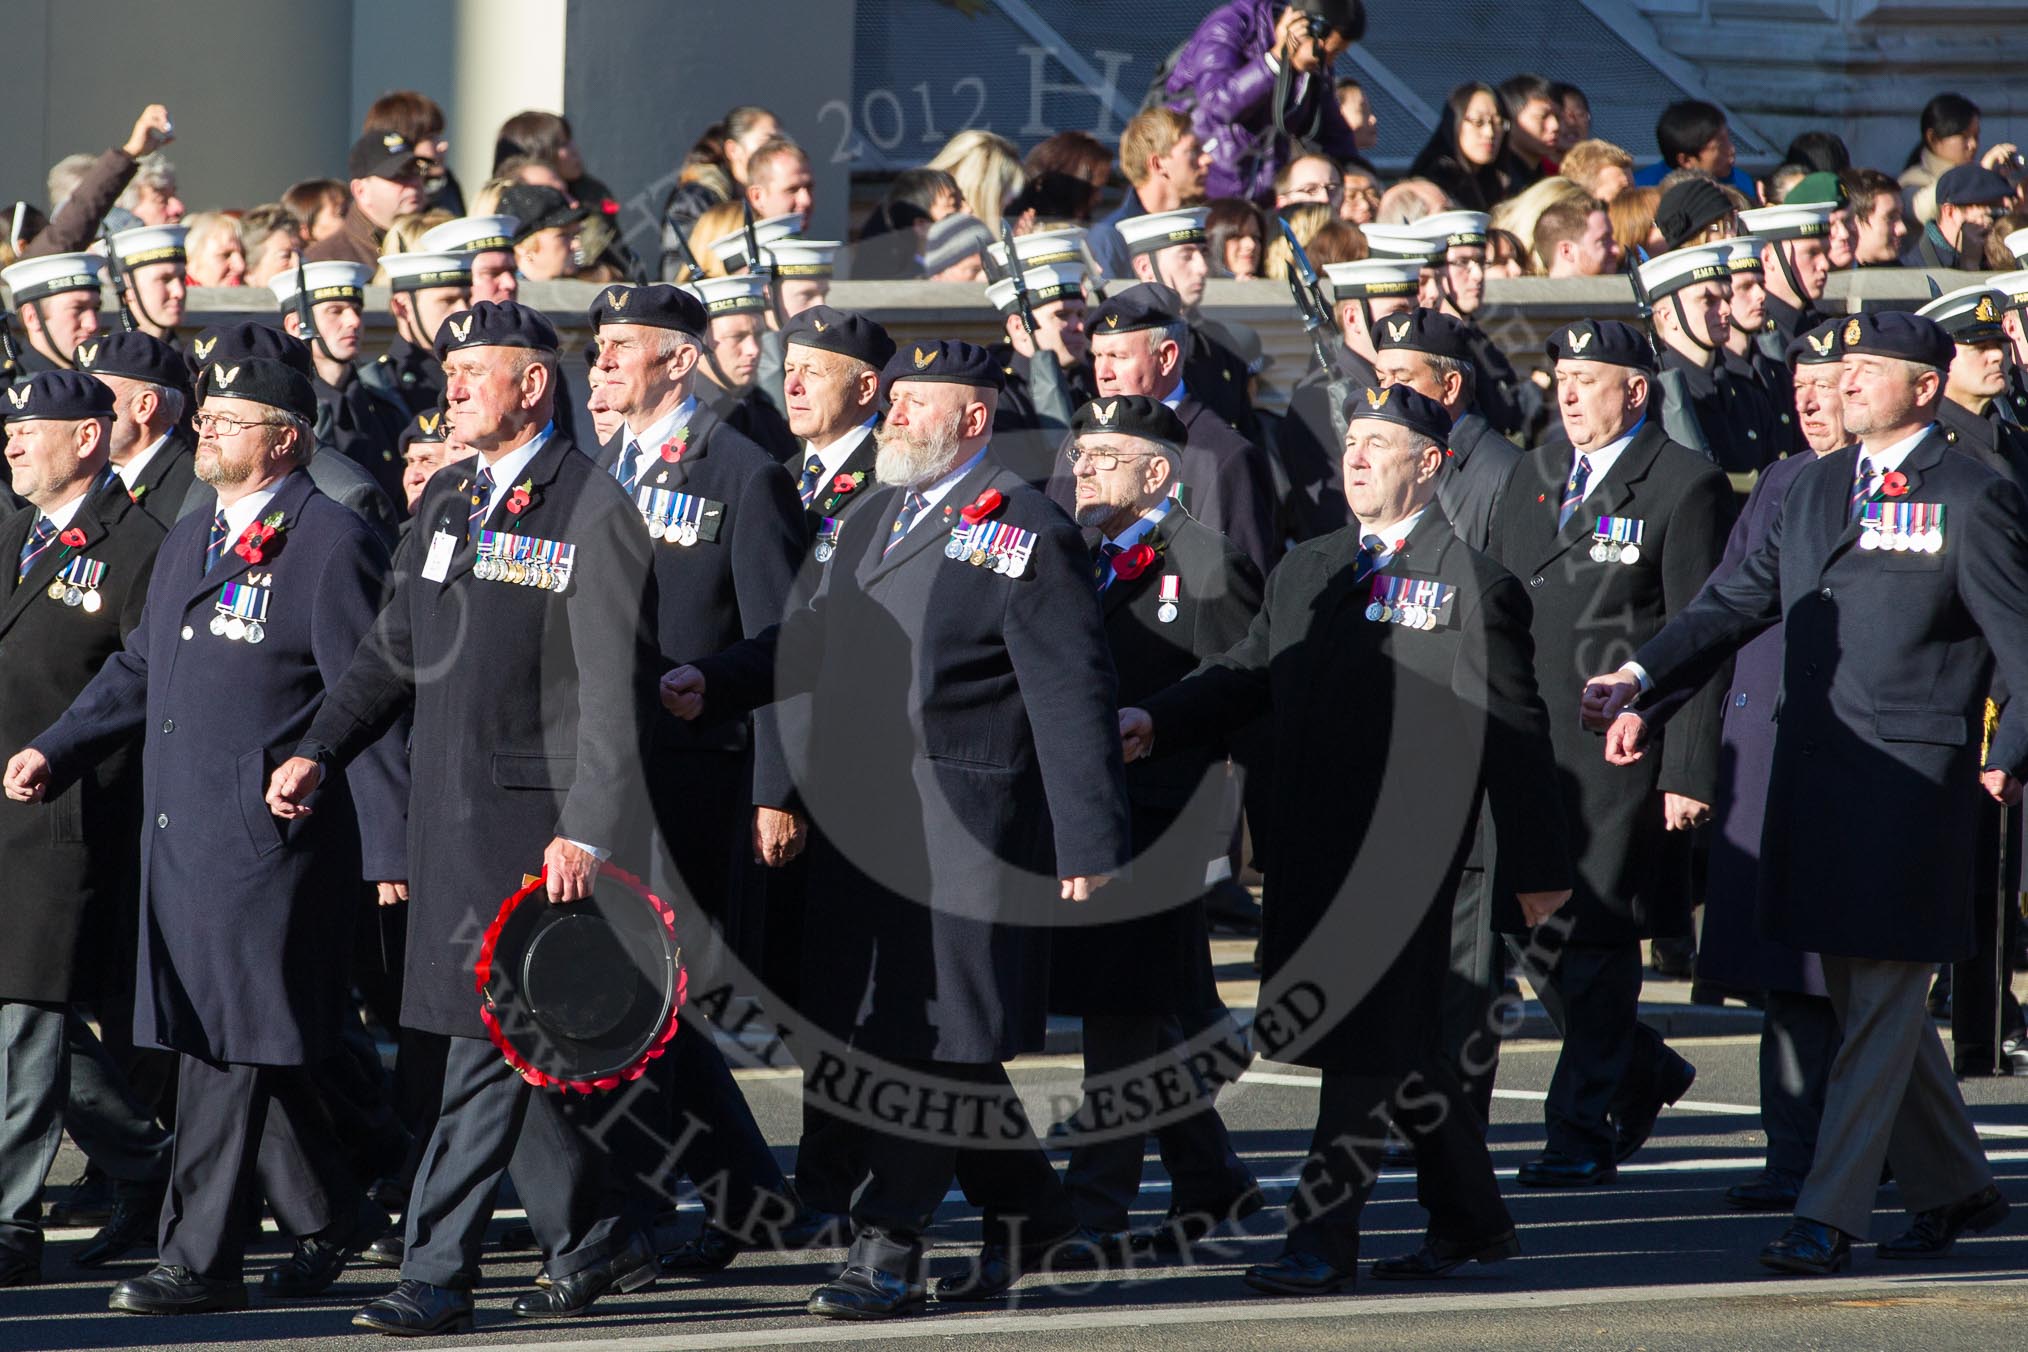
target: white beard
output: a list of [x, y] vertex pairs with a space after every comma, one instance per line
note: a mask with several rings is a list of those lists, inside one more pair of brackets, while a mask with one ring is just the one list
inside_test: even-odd
[[932, 483], [950, 470], [960, 449], [957, 417], [940, 426], [923, 430], [919, 425], [896, 430], [883, 425], [876, 432], [877, 453], [875, 475], [881, 485], [918, 488]]

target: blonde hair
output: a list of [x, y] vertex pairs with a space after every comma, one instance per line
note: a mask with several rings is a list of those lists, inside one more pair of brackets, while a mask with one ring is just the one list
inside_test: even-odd
[[1518, 195], [1496, 205], [1492, 213], [1491, 225], [1510, 234], [1517, 241], [1524, 242], [1520, 261], [1527, 272], [1535, 274], [1547, 273], [1547, 261], [1536, 255], [1532, 246], [1540, 216], [1551, 207], [1592, 201], [1590, 195], [1573, 180], [1560, 176], [1550, 176], [1537, 181]]
[[1606, 168], [1617, 167], [1631, 176], [1634, 169], [1634, 158], [1625, 150], [1610, 142], [1595, 138], [1578, 142], [1561, 158], [1558, 172], [1595, 196], [1596, 176]]
[[714, 205], [699, 215], [688, 236], [691, 252], [706, 276], [721, 277], [728, 275], [726, 268], [711, 248], [712, 244], [742, 232], [746, 210], [741, 199]]
[[990, 231], [997, 234], [1000, 218], [1007, 203], [1025, 187], [1026, 177], [1017, 147], [1005, 138], [989, 131], [970, 129], [953, 136], [926, 167], [947, 171], [958, 184], [967, 212], [982, 221]]
[[[1284, 209], [1280, 213], [1287, 220], [1290, 230], [1307, 251], [1320, 232], [1333, 223], [1345, 224], [1357, 238], [1360, 251], [1354, 259], [1337, 258], [1330, 261], [1355, 261], [1366, 256], [1364, 235], [1353, 226], [1340, 220], [1335, 209], [1327, 203], [1300, 203]], [[1293, 252], [1286, 237], [1277, 229], [1262, 259], [1261, 276], [1274, 280], [1287, 281], [1293, 262]]]
[[1138, 186], [1147, 180], [1149, 159], [1168, 155], [1182, 138], [1192, 130], [1188, 116], [1166, 107], [1156, 107], [1137, 114], [1125, 127], [1120, 144], [1119, 159], [1122, 171], [1129, 183]]

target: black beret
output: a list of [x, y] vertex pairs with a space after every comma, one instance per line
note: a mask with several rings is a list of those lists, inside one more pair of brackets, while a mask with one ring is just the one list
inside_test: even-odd
[[594, 332], [603, 324], [626, 324], [677, 331], [701, 338], [706, 334], [708, 321], [704, 305], [695, 295], [673, 285], [659, 283], [644, 285], [609, 285], [600, 291], [588, 313]]
[[1874, 311], [1847, 318], [1839, 338], [1846, 355], [1870, 355], [1904, 360], [1942, 370], [1948, 369], [1955, 355], [1955, 342], [1941, 325], [1926, 317], [1902, 311]]
[[408, 447], [414, 441], [441, 442], [447, 439], [447, 428], [444, 409], [440, 406], [415, 414], [405, 425], [398, 438], [397, 452], [405, 458]]
[[1790, 367], [1805, 365], [1833, 365], [1841, 363], [1843, 355], [1840, 332], [1846, 322], [1841, 317], [1824, 322], [1799, 335], [1788, 344], [1785, 350], [1785, 360]]
[[517, 220], [512, 240], [517, 244], [546, 228], [567, 227], [586, 219], [590, 214], [589, 209], [581, 205], [574, 206], [565, 194], [548, 185], [515, 183], [502, 190], [496, 210]]
[[1545, 347], [1551, 363], [1561, 360], [1590, 361], [1632, 368], [1650, 374], [1656, 371], [1656, 359], [1652, 344], [1645, 334], [1623, 322], [1614, 320], [1599, 321], [1581, 320], [1552, 330]]
[[306, 421], [315, 422], [318, 401], [310, 381], [298, 371], [280, 361], [257, 357], [249, 357], [230, 363], [214, 360], [200, 380], [200, 392], [204, 398], [226, 398], [263, 404], [294, 415]]
[[8, 389], [4, 418], [8, 424], [32, 420], [75, 421], [113, 417], [114, 399], [110, 388], [87, 374], [69, 370], [54, 370], [37, 373]]
[[1183, 303], [1177, 292], [1162, 283], [1144, 282], [1125, 288], [1089, 313], [1086, 322], [1087, 333], [1095, 335], [1172, 327], [1182, 321]]
[[434, 355], [440, 363], [450, 351], [480, 347], [519, 347], [554, 354], [560, 349], [558, 335], [549, 320], [538, 311], [513, 301], [499, 302], [481, 301], [466, 310], [449, 314], [440, 325], [434, 346]]
[[79, 344], [73, 354], [78, 368], [96, 376], [123, 377], [162, 387], [187, 389], [191, 382], [191, 371], [183, 354], [162, 340], [144, 332], [134, 331], [105, 334]]
[[1732, 213], [1736, 208], [1713, 180], [1697, 177], [1682, 180], [1671, 186], [1658, 201], [1654, 224], [1665, 240], [1665, 250], [1672, 250], [1682, 245], [1713, 223]]
[[279, 361], [308, 378], [314, 374], [314, 364], [308, 344], [268, 324], [243, 322], [204, 330], [191, 345], [194, 375], [201, 382], [213, 361], [231, 363], [251, 357]]
[[853, 358], [877, 369], [884, 369], [896, 352], [896, 344], [880, 324], [861, 314], [816, 304], [790, 318], [784, 329], [784, 343], [834, 352]]
[[1362, 390], [1347, 399], [1345, 410], [1347, 421], [1378, 420], [1402, 425], [1446, 447], [1455, 422], [1442, 405], [1408, 386], [1393, 385]]
[[2006, 179], [1996, 172], [1976, 164], [1961, 164], [1947, 171], [1935, 181], [1935, 200], [1938, 205], [1962, 206], [2001, 203], [2012, 195], [2013, 189]]
[[898, 350], [883, 370], [882, 382], [884, 388], [900, 380], [949, 383], [997, 390], [1003, 387], [1003, 370], [985, 348], [959, 340], [945, 340], [940, 342], [916, 343]]
[[1468, 331], [1462, 322], [1440, 312], [1419, 308], [1397, 314], [1378, 319], [1375, 347], [1380, 350], [1398, 349], [1469, 362], [1472, 354], [1468, 345]]
[[1147, 396], [1128, 395], [1095, 399], [1082, 405], [1073, 415], [1072, 433], [1111, 433], [1156, 441], [1172, 447], [1180, 447], [1187, 439], [1187, 430], [1178, 415], [1163, 401]]

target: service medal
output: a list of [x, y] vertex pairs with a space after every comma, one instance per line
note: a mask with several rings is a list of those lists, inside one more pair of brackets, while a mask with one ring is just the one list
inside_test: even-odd
[[987, 556], [983, 548], [971, 550], [968, 561], [971, 566], [978, 567], [985, 563]]
[[83, 597], [82, 590], [73, 585], [65, 588], [62, 598], [63, 603], [66, 607], [75, 608], [81, 604]]
[[[818, 564], [827, 563], [833, 555], [834, 549], [830, 541], [821, 540], [814, 546], [813, 555]], [[952, 556], [951, 547], [947, 546], [945, 552], [947, 558]]]
[[1158, 609], [1158, 620], [1163, 623], [1172, 623], [1177, 619], [1179, 612], [1178, 606], [1172, 602], [1163, 602]]
[[1028, 562], [1028, 557], [1025, 553], [1014, 556], [1010, 562], [1007, 572], [1008, 577], [1018, 578], [1025, 573]]
[[1861, 550], [1872, 551], [1881, 547], [1881, 535], [1879, 531], [1870, 527], [1863, 530], [1858, 543]]
[[85, 592], [81, 602], [84, 610], [88, 613], [96, 613], [102, 608], [103, 600], [99, 592], [95, 588]]
[[46, 590], [46, 595], [53, 600], [62, 600], [66, 590], [66, 584], [60, 579], [52, 581]]
[[245, 636], [246, 641], [251, 644], [258, 644], [263, 641], [265, 635], [263, 625], [258, 622], [247, 622]]
[[680, 528], [680, 534], [679, 543], [684, 547], [692, 547], [698, 543], [700, 536], [696, 525], [686, 522]]
[[215, 636], [226, 636], [228, 629], [228, 623], [224, 615], [215, 613], [208, 624], [209, 632]]
[[225, 621], [225, 636], [231, 641], [239, 641], [244, 638], [246, 631], [246, 622], [235, 615]]
[[[944, 547], [944, 554], [949, 559], [956, 560], [965, 557], [965, 548], [962, 540], [954, 536]], [[820, 551], [825, 545], [821, 541], [818, 547]]]
[[1592, 561], [1596, 563], [1605, 563], [1608, 558], [1608, 550], [1605, 542], [1594, 543], [1589, 552]]
[[1641, 556], [1640, 546], [1633, 544], [1628, 544], [1620, 547], [1619, 561], [1625, 564], [1630, 565], [1637, 563]]
[[1906, 552], [1910, 549], [1911, 538], [1908, 532], [1897, 530], [1893, 536], [1891, 548], [1897, 552]]
[[1385, 618], [1386, 608], [1377, 602], [1371, 602], [1364, 611], [1365, 619], [1371, 622], [1379, 622]]

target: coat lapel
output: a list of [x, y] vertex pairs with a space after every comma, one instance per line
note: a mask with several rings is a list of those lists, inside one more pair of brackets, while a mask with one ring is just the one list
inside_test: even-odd
[[[506, 507], [512, 491], [502, 496], [482, 525], [482, 530], [510, 530], [516, 533], [528, 533], [531, 520], [539, 518], [545, 491], [553, 482], [565, 458], [575, 447], [562, 433], [552, 432], [549, 439], [524, 470], [520, 481], [530, 485], [530, 502], [520, 515], [511, 514]], [[476, 539], [466, 538], [456, 552], [442, 585], [446, 587], [473, 568], [476, 562]], [[474, 477], [483, 461], [476, 458], [464, 463], [470, 474], [461, 477], [458, 492], [453, 501], [461, 511], [468, 500]], [[453, 525], [462, 528], [463, 523], [453, 521]]]
[[1117, 576], [1099, 593], [1104, 613], [1109, 616], [1157, 582], [1164, 572], [1169, 545], [1186, 510], [1178, 504], [1172, 507], [1142, 541], [1158, 551], [1158, 559], [1133, 580]]
[[[870, 430], [827, 482], [820, 483], [819, 491], [806, 512], [812, 529], [820, 528], [823, 518], [837, 516], [842, 509], [879, 487], [875, 475], [877, 444]], [[833, 488], [841, 476], [849, 479], [855, 472], [865, 476], [858, 483], [839, 492]], [[798, 465], [795, 471], [799, 477], [802, 469]]]
[[[200, 545], [195, 558], [195, 579], [185, 578], [191, 585], [185, 594], [184, 609], [254, 567], [269, 567], [267, 560], [256, 566], [235, 552], [236, 538], [230, 542], [219, 562], [208, 575], [203, 572], [204, 550], [201, 543], [209, 540], [208, 527], [198, 534]], [[302, 506], [315, 488], [306, 470], [297, 469], [284, 479], [274, 495], [255, 517], [256, 523], [279, 513], [283, 519], [281, 530], [284, 537], [281, 548], [269, 557], [276, 557], [289, 546], [285, 535], [297, 525]]]
[[[1530, 571], [1538, 574], [1572, 548], [1591, 539], [1598, 517], [1619, 515], [1634, 498], [1634, 485], [1645, 477], [1665, 437], [1658, 423], [1649, 421], [1612, 463], [1602, 480], [1590, 486], [1587, 495], [1565, 523], [1554, 532], [1543, 555]], [[1566, 480], [1559, 479], [1549, 491], [1555, 506], [1551, 508], [1550, 521], [1559, 507]], [[1567, 463], [1561, 470], [1567, 475], [1570, 467]]]
[[[94, 511], [92, 502], [88, 499], [80, 506], [67, 529], [84, 530], [86, 542], [74, 548], [61, 543], [61, 537], [38, 556], [25, 576], [13, 588], [0, 612], [0, 634], [10, 629], [34, 599], [41, 595], [62, 566], [76, 556], [84, 553], [104, 538], [105, 530]], [[28, 536], [26, 524], [23, 529], [6, 531], [6, 535], [11, 542], [11, 553], [4, 554], [4, 560], [18, 563], [20, 552]], [[23, 521], [31, 526], [36, 517], [33, 513], [23, 513]]]
[[681, 492], [693, 466], [707, 456], [709, 437], [722, 420], [699, 398], [689, 419], [678, 432], [684, 441], [684, 448], [674, 461], [661, 457], [659, 447], [645, 448], [655, 455], [643, 473], [640, 482], [641, 487], [673, 492]]
[[[1831, 543], [1819, 569], [1819, 576], [1834, 561], [1858, 541], [1862, 533], [1859, 516], [1850, 509], [1850, 488], [1856, 478], [1860, 447], [1854, 446], [1835, 453], [1844, 467], [1843, 492], [1831, 494], [1831, 511], [1837, 514], [1829, 522], [1831, 529], [1827, 537]], [[1898, 501], [1911, 501], [1919, 491], [1925, 472], [1934, 469], [1949, 451], [1942, 425], [1932, 426], [1903, 459], [1898, 469], [1907, 482], [1907, 491]], [[1872, 500], [1886, 501], [1883, 497]]]
[[988, 457], [958, 481], [940, 503], [923, 513], [891, 552], [882, 555], [888, 529], [898, 516], [906, 497], [906, 492], [896, 492], [893, 511], [885, 514], [885, 521], [861, 581], [869, 585], [932, 545], [944, 543], [959, 522], [961, 509], [972, 502], [1002, 469]]

